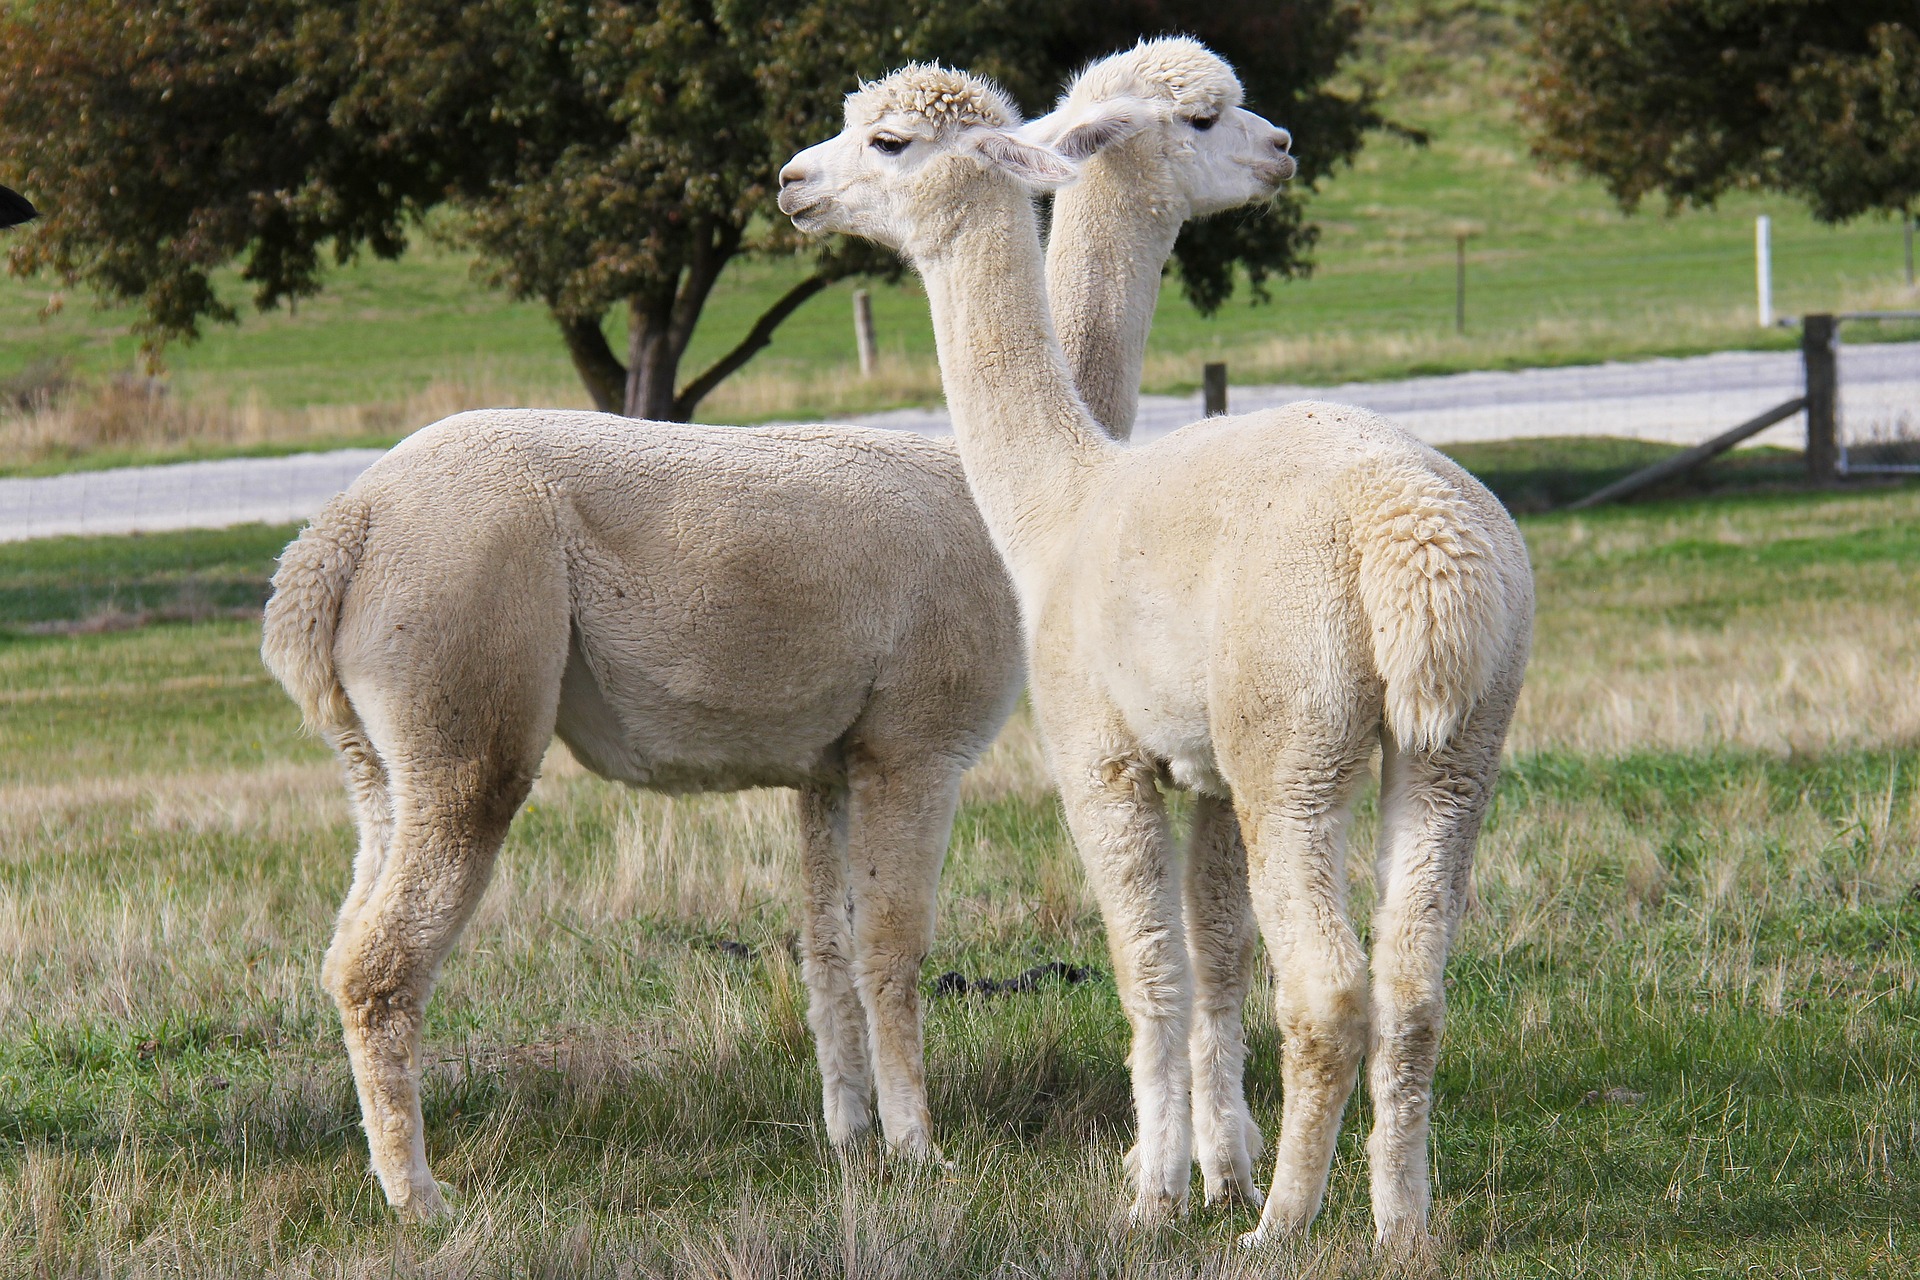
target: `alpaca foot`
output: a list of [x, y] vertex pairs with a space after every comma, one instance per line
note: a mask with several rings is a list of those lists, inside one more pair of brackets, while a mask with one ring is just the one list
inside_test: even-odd
[[827, 1124], [827, 1135], [830, 1146], [837, 1152], [844, 1153], [858, 1148], [868, 1141], [872, 1132], [872, 1121], [864, 1117], [857, 1121], [837, 1122], [830, 1118]]
[[1253, 1250], [1289, 1243], [1299, 1238], [1299, 1229], [1276, 1225], [1270, 1225], [1264, 1221], [1254, 1229], [1240, 1236], [1237, 1243], [1244, 1249]]
[[421, 1225], [452, 1217], [450, 1202], [455, 1196], [454, 1190], [450, 1185], [429, 1179], [412, 1183], [405, 1189], [406, 1193], [402, 1198], [389, 1197], [389, 1202], [399, 1220], [409, 1225]]
[[911, 1164], [925, 1165], [952, 1171], [954, 1167], [945, 1157], [926, 1130], [916, 1128], [895, 1139], [889, 1139], [886, 1146], [887, 1155]]
[[1254, 1182], [1253, 1169], [1264, 1143], [1259, 1130], [1248, 1121], [1244, 1127], [1231, 1132], [1216, 1145], [1210, 1141], [1198, 1152], [1203, 1184], [1204, 1202], [1209, 1208], [1243, 1204], [1258, 1210], [1264, 1206], [1264, 1197]]
[[1230, 1177], [1222, 1177], [1217, 1181], [1209, 1176], [1204, 1183], [1204, 1205], [1210, 1209], [1222, 1209], [1243, 1206], [1256, 1210], [1264, 1208], [1264, 1196], [1248, 1173], [1236, 1173]]
[[1394, 1265], [1396, 1273], [1415, 1276], [1437, 1272], [1437, 1265], [1432, 1240], [1423, 1217], [1409, 1217], [1377, 1225], [1376, 1250], [1381, 1257]]
[[1143, 1190], [1136, 1197], [1129, 1211], [1129, 1224], [1143, 1228], [1156, 1228], [1185, 1215], [1187, 1207], [1186, 1197], [1176, 1197], [1163, 1191], [1151, 1191]]
[[1128, 1179], [1137, 1191], [1129, 1213], [1129, 1222], [1141, 1226], [1155, 1226], [1183, 1216], [1188, 1212], [1191, 1169], [1191, 1158], [1168, 1161], [1148, 1155], [1137, 1143], [1124, 1157]]

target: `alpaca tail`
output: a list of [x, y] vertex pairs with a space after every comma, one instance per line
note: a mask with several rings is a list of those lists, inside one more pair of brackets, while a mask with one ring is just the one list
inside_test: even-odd
[[1523, 656], [1531, 626], [1532, 586], [1524, 545], [1510, 520], [1496, 506], [1494, 518], [1447, 477], [1410, 461], [1367, 473], [1355, 490], [1351, 511], [1359, 557], [1358, 586], [1371, 631], [1375, 668], [1384, 685], [1384, 717], [1388, 731], [1402, 748], [1429, 753], [1451, 740], [1503, 671]]
[[272, 582], [273, 590], [265, 611], [262, 653], [265, 664], [300, 707], [307, 727], [335, 744], [358, 723], [335, 669], [333, 650], [343, 599], [358, 567], [371, 517], [366, 503], [348, 492], [333, 499], [284, 552]]

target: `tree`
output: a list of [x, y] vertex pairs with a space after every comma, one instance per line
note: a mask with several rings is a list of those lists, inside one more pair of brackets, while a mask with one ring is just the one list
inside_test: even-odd
[[[239, 315], [212, 283], [215, 271], [237, 262], [261, 309], [319, 290], [327, 261], [400, 254], [421, 217], [443, 205], [488, 280], [547, 307], [596, 406], [640, 416], [683, 420], [812, 295], [850, 273], [898, 273], [898, 261], [863, 244], [805, 242], [772, 209], [773, 174], [789, 153], [837, 129], [840, 97], [856, 82], [911, 58], [936, 57], [998, 77], [1030, 110], [1045, 107], [1071, 70], [1144, 34], [1191, 30], [1238, 59], [1254, 105], [1296, 129], [1307, 186], [1353, 153], [1377, 118], [1369, 102], [1327, 90], [1358, 28], [1353, 0], [1183, 0], [655, 0], [147, 0], [37, 0], [0, 18], [0, 168], [54, 211], [11, 252], [16, 274], [44, 269], [141, 307], [140, 331], [151, 349]], [[1223, 304], [1243, 268], [1260, 297], [1268, 278], [1303, 272], [1313, 236], [1296, 193], [1261, 217], [1224, 219], [1190, 228], [1175, 253], [1187, 293], [1205, 310]], [[804, 256], [810, 269], [713, 366], [683, 378], [680, 365], [714, 286], [731, 263], [748, 254]], [[630, 341], [616, 354], [604, 324], [612, 310], [624, 310]]]
[[1539, 61], [1525, 104], [1538, 127], [1536, 154], [1598, 175], [1625, 208], [1658, 191], [1675, 204], [1707, 205], [1732, 187], [1760, 187], [1804, 198], [1822, 220], [1841, 221], [1872, 210], [1908, 209], [1920, 194], [1920, 5], [1907, 0], [1547, 0], [1537, 12], [1536, 42]]

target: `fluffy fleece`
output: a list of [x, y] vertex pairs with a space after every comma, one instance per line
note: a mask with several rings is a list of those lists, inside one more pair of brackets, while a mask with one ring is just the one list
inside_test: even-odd
[[[1131, 1159], [1136, 1217], [1152, 1221], [1185, 1206], [1193, 1135], [1188, 1103], [1193, 990], [1178, 867], [1157, 782], [1166, 779], [1233, 807], [1245, 839], [1251, 898], [1276, 971], [1285, 1097], [1273, 1179], [1253, 1242], [1304, 1228], [1321, 1205], [1340, 1119], [1366, 1052], [1377, 1117], [1369, 1145], [1376, 1227], [1383, 1241], [1413, 1245], [1425, 1238], [1428, 1207], [1427, 1122], [1444, 1010], [1443, 968], [1527, 657], [1532, 617], [1531, 575], [1519, 531], [1488, 491], [1444, 458], [1365, 410], [1314, 403], [1204, 422], [1131, 450], [1108, 439], [1076, 394], [1049, 322], [1032, 188], [1072, 177], [1063, 156], [990, 124], [905, 129], [921, 140], [892, 154], [871, 146], [870, 127], [850, 117], [847, 131], [800, 154], [783, 172], [782, 205], [807, 229], [867, 233], [906, 253], [925, 279], [963, 464], [1022, 604], [1035, 706], [1070, 823], [1105, 917], [1122, 1004], [1129, 1018], [1138, 1140]], [[1344, 845], [1352, 798], [1376, 745], [1384, 756], [1373, 976], [1347, 912]]]

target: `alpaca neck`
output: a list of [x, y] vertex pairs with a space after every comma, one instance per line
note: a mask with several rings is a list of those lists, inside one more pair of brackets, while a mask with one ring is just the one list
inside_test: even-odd
[[1090, 161], [1080, 180], [1056, 195], [1046, 262], [1047, 289], [1070, 375], [1094, 417], [1115, 439], [1128, 439], [1136, 414], [1145, 353], [1164, 266], [1184, 222], [1183, 203], [1145, 179], [1146, 170], [1116, 155], [1102, 154]]
[[1043, 265], [1035, 215], [1030, 200], [1016, 188], [982, 180], [978, 195], [935, 243], [913, 255], [928, 291], [944, 388], [968, 482], [989, 529], [1020, 586], [1051, 560], [1070, 536], [1075, 511], [1104, 455], [1114, 448], [1077, 395], [1054, 333], [1043, 283]]

